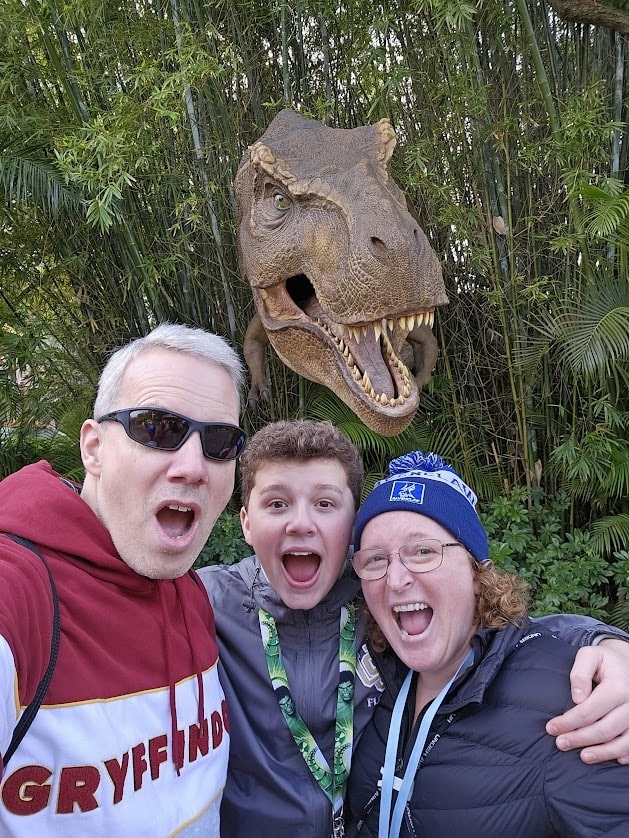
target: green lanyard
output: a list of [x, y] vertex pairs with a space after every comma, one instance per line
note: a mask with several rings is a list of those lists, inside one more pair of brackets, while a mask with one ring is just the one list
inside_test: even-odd
[[350, 769], [353, 741], [354, 685], [356, 662], [355, 637], [355, 607], [352, 602], [341, 608], [339, 652], [339, 685], [337, 695], [337, 708], [334, 753], [334, 770], [332, 771], [312, 734], [297, 711], [290, 693], [286, 671], [282, 658], [275, 619], [263, 609], [259, 608], [259, 619], [262, 639], [270, 678], [286, 723], [311, 773], [332, 804], [335, 818], [341, 814], [345, 787]]

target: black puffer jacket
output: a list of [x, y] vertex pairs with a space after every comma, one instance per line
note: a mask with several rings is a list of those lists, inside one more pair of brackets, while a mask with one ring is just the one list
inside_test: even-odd
[[[568, 674], [577, 650], [529, 622], [522, 629], [480, 631], [473, 639], [475, 664], [450, 690], [432, 724], [400, 832], [401, 838], [548, 838], [552, 836], [629, 838], [629, 769], [612, 761], [589, 767], [580, 760], [578, 751], [558, 752], [554, 739], [545, 733], [545, 721], [572, 706]], [[347, 807], [352, 815], [348, 835], [377, 836], [380, 797], [378, 785], [393, 704], [400, 684], [400, 664], [390, 658], [378, 663], [389, 685], [370, 726], [366, 729], [353, 759]], [[407, 761], [420, 722], [409, 732], [415, 690], [412, 684], [401, 733], [399, 759]], [[398, 761], [397, 775], [402, 778], [405, 766]]]

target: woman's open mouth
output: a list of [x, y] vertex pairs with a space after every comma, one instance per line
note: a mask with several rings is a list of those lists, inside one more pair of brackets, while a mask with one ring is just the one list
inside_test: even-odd
[[424, 602], [416, 602], [394, 606], [392, 609], [397, 623], [402, 633], [411, 636], [418, 636], [424, 633], [432, 621], [433, 613], [433, 609]]

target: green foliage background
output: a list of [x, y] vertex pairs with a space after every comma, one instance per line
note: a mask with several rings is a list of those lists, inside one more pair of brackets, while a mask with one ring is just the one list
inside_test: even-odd
[[[368, 430], [330, 393], [294, 375], [272, 356], [267, 363], [274, 399], [257, 414], [244, 410], [243, 422], [251, 433], [268, 420], [299, 415], [331, 418], [361, 447], [369, 470], [368, 485], [381, 475], [389, 457], [413, 447], [434, 449], [457, 465], [491, 515], [527, 516], [530, 535], [503, 534], [504, 521], [494, 531], [506, 557], [535, 578], [543, 610], [573, 598], [573, 606], [624, 614], [629, 526], [629, 192], [627, 188], [627, 43], [610, 29], [564, 22], [542, 0], [376, 0], [275, 0], [169, 0], [163, 3], [98, 0], [3, 0], [0, 30], [0, 476], [38, 456], [49, 456], [59, 469], [81, 479], [76, 443], [106, 352], [167, 318], [219, 331], [240, 348], [253, 305], [237, 262], [232, 185], [240, 156], [285, 105], [342, 128], [390, 117], [398, 136], [393, 170], [442, 261], [450, 305], [439, 313], [436, 332], [441, 352], [435, 376], [424, 390], [417, 420], [399, 439], [382, 439]], [[221, 548], [238, 535], [225, 531]]]

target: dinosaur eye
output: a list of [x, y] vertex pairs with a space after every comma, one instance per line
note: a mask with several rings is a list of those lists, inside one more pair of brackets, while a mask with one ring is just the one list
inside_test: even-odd
[[272, 196], [273, 206], [278, 210], [286, 210], [290, 208], [291, 202], [289, 198], [280, 191], [275, 191]]

